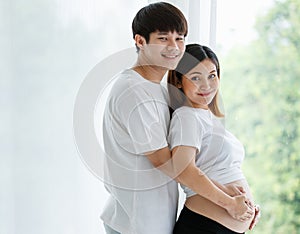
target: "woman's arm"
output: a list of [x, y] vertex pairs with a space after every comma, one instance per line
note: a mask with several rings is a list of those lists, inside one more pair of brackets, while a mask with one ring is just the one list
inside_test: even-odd
[[172, 151], [172, 158], [173, 168], [175, 172], [176, 176], [176, 180], [180, 183], [188, 187], [201, 196], [226, 209], [229, 214], [234, 218], [243, 221], [248, 220], [252, 216], [253, 212], [251, 208], [246, 204], [246, 199], [245, 195], [241, 195], [233, 197], [230, 196], [224, 192], [209, 179], [195, 164], [195, 160], [196, 150], [194, 147], [184, 146], [176, 146]]
[[235, 196], [245, 194], [246, 192], [243, 187], [237, 184], [233, 184], [225, 185], [221, 184], [214, 180], [211, 180], [217, 187], [227, 194], [231, 196]]

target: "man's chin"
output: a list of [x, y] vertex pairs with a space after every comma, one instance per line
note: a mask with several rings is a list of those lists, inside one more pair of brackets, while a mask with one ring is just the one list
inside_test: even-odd
[[171, 63], [166, 63], [156, 64], [155, 67], [158, 67], [163, 70], [175, 70], [177, 66], [178, 62], [173, 62]]
[[176, 62], [177, 63], [173, 62], [175, 63], [169, 63], [165, 65], [167, 66], [165, 66], [167, 70], [175, 70], [176, 68], [178, 63]]

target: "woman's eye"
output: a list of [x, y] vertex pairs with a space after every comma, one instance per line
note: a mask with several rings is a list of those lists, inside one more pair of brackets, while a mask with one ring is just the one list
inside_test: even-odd
[[209, 79], [213, 79], [217, 77], [216, 76], [215, 74], [211, 74], [209, 77]]
[[198, 77], [191, 77], [192, 82], [193, 81], [197, 81], [201, 79]]

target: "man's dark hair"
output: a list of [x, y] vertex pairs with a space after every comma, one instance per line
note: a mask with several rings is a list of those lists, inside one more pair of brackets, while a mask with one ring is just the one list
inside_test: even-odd
[[146, 6], [139, 10], [132, 22], [133, 39], [137, 33], [138, 34], [144, 37], [147, 43], [149, 42], [149, 37], [150, 33], [158, 31], [164, 32], [175, 31], [185, 36], [187, 35], [188, 31], [188, 27], [186, 19], [182, 12], [177, 8], [169, 3], [163, 2], [159, 2], [157, 3], [153, 3]]

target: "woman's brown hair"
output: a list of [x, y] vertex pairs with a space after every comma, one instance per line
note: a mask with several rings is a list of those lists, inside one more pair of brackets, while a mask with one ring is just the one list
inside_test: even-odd
[[[186, 46], [185, 53], [179, 63], [175, 70], [169, 71], [168, 76], [168, 88], [170, 103], [170, 110], [171, 114], [178, 108], [189, 103], [187, 98], [184, 94], [183, 89], [179, 87], [179, 83], [181, 85], [183, 76], [196, 66], [197, 64], [206, 59], [210, 59], [211, 61], [216, 67], [218, 77], [220, 80], [220, 67], [218, 59], [215, 53], [208, 47], [197, 44], [190, 44]], [[224, 114], [220, 110], [218, 102], [219, 91], [217, 91], [216, 95], [208, 106], [208, 107], [213, 114], [218, 117], [224, 117]]]

